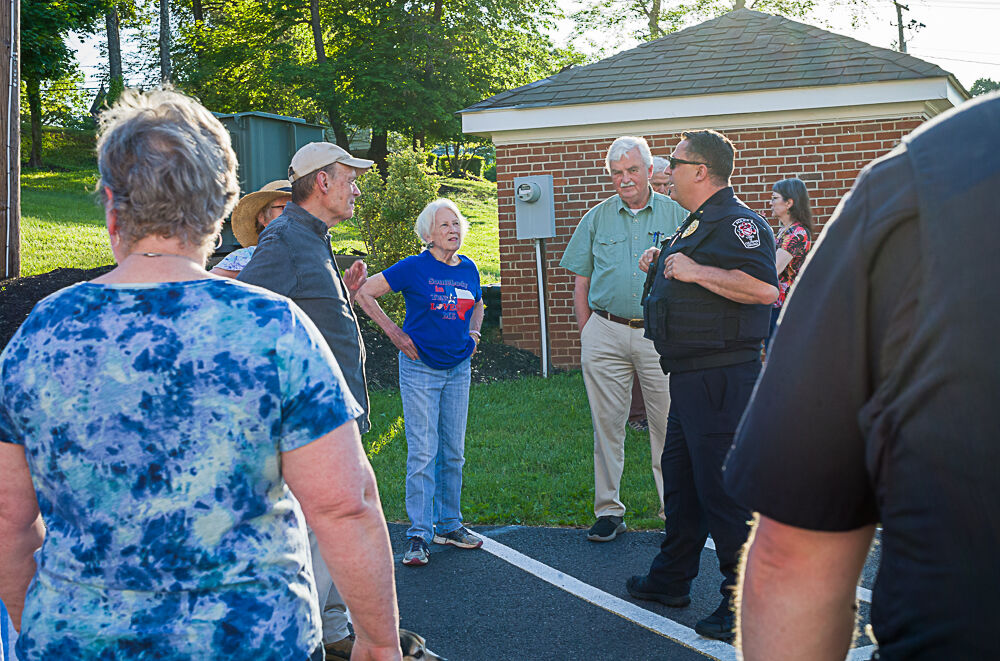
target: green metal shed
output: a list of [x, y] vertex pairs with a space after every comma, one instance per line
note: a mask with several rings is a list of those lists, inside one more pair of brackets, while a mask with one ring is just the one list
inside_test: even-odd
[[[270, 181], [286, 178], [288, 166], [294, 153], [308, 142], [325, 141], [325, 127], [308, 123], [304, 119], [259, 112], [243, 112], [232, 114], [214, 113], [232, 137], [232, 144], [239, 163], [238, 176], [242, 195], [255, 191]], [[240, 247], [233, 234], [227, 220], [223, 230], [223, 243], [218, 253], [227, 253]]]

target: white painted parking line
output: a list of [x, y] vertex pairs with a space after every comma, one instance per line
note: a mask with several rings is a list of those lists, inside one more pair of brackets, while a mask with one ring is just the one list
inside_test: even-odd
[[525, 555], [518, 551], [481, 534], [483, 541], [483, 550], [577, 597], [635, 623], [647, 629], [719, 661], [735, 661], [736, 653], [731, 645], [702, 637], [689, 628], [594, 587]]
[[[856, 599], [871, 604], [872, 594], [871, 590], [860, 586], [856, 587]], [[705, 548], [715, 550], [714, 540], [709, 536], [706, 541]]]
[[[717, 661], [736, 661], [738, 657], [734, 647], [726, 643], [702, 637], [692, 629], [599, 589], [532, 558], [481, 533], [477, 533], [483, 540], [483, 550], [536, 577], [575, 596]], [[873, 645], [850, 650], [846, 661], [868, 661], [875, 649]], [[709, 538], [705, 546], [714, 550], [714, 542]]]

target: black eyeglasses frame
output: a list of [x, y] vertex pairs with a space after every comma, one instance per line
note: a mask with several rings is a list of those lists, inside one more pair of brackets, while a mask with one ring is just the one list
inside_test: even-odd
[[711, 169], [711, 167], [708, 163], [691, 161], [674, 157], [672, 156], [667, 157], [668, 164], [671, 170], [675, 169], [677, 164], [683, 164], [702, 165], [707, 168]]

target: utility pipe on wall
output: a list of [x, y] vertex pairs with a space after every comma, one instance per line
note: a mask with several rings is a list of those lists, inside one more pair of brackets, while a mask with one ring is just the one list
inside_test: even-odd
[[544, 277], [542, 254], [543, 252], [543, 239], [535, 239], [536, 264], [537, 274], [537, 284], [539, 308], [542, 372], [543, 378], [547, 378], [548, 374], [548, 355], [547, 324], [545, 308]]

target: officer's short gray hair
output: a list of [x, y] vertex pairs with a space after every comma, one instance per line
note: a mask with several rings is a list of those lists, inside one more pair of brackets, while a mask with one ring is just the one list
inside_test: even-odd
[[662, 157], [656, 156], [652, 160], [653, 173], [657, 173], [664, 172], [668, 167], [669, 163], [666, 159]]
[[644, 138], [633, 136], [623, 136], [615, 140], [611, 145], [608, 150], [606, 158], [606, 168], [609, 175], [611, 171], [611, 163], [622, 159], [626, 153], [634, 149], [638, 149], [644, 165], [648, 169], [652, 164], [652, 155], [648, 144]]
[[468, 222], [453, 201], [446, 198], [438, 198], [430, 203], [421, 211], [416, 220], [414, 230], [421, 242], [428, 243], [437, 212], [442, 209], [448, 209], [454, 212], [458, 218], [460, 223], [460, 237], [463, 242], [468, 230]]
[[101, 114], [97, 151], [100, 175], [99, 190], [102, 203], [116, 212], [120, 237], [127, 247], [148, 235], [174, 238], [207, 254], [220, 231], [222, 221], [232, 209], [238, 199], [237, 161], [228, 132], [214, 116], [194, 99], [169, 89], [157, 89], [145, 93], [127, 89], [112, 107]]

